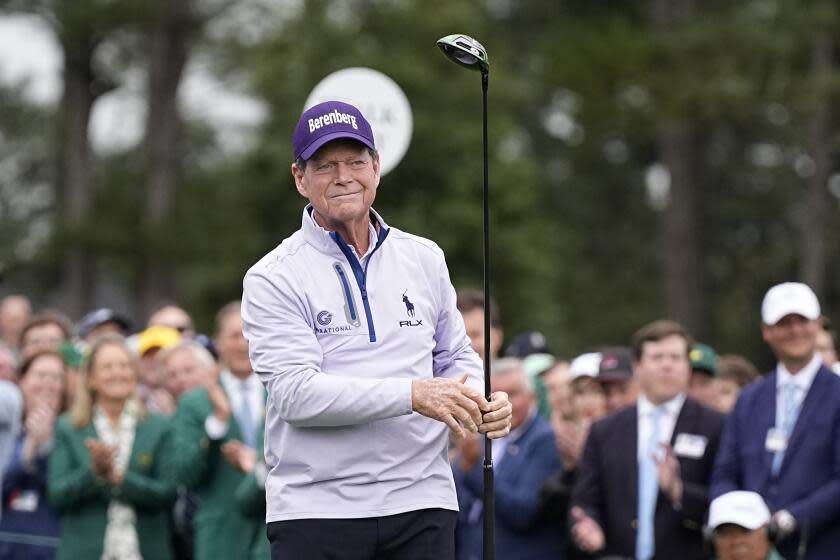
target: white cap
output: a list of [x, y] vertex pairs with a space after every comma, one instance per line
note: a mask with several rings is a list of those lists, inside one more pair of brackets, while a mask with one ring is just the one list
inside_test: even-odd
[[758, 493], [746, 491], [732, 491], [718, 497], [711, 502], [709, 513], [709, 528], [713, 530], [724, 524], [734, 524], [749, 530], [755, 530], [769, 523], [771, 518], [770, 511], [762, 498]]
[[772, 287], [767, 292], [762, 303], [761, 314], [762, 322], [767, 325], [774, 325], [787, 315], [796, 314], [811, 320], [819, 319], [821, 312], [819, 302], [814, 292], [806, 284], [795, 282], [786, 282]]
[[572, 380], [582, 377], [588, 377], [597, 378], [602, 357], [601, 352], [589, 352], [581, 355], [573, 359], [570, 365], [570, 376]]

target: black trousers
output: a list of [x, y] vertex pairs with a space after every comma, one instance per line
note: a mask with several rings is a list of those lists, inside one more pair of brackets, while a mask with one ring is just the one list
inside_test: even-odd
[[353, 519], [307, 519], [272, 522], [267, 525], [267, 535], [270, 543], [272, 560], [454, 560], [454, 534], [457, 512], [443, 509], [424, 509], [390, 516]]

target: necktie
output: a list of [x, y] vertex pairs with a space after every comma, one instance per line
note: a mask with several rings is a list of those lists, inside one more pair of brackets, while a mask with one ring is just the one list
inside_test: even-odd
[[647, 560], [653, 557], [655, 548], [654, 537], [654, 519], [659, 487], [657, 467], [653, 457], [659, 443], [662, 410], [658, 407], [651, 412], [651, 431], [644, 452], [639, 460], [638, 471], [638, 490], [637, 517], [638, 527], [636, 541], [636, 552], [635, 556], [637, 560]]
[[[798, 397], [799, 387], [792, 381], [788, 381], [782, 386], [783, 415], [779, 419], [777, 410], [777, 426], [789, 441], [799, 413], [799, 401]], [[773, 474], [778, 474], [785, 454], [785, 450], [781, 450], [776, 452], [773, 458], [772, 469]]]
[[240, 385], [240, 404], [237, 418], [244, 443], [250, 447], [255, 449], [255, 427], [250, 404], [249, 391], [247, 382], [243, 381]]

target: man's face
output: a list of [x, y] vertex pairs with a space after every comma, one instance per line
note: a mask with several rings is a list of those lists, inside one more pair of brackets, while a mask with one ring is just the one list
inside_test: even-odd
[[601, 385], [595, 378], [583, 376], [575, 378], [571, 383], [572, 389], [573, 410], [575, 415], [578, 420], [582, 420], [595, 421], [607, 413], [605, 395]]
[[0, 331], [7, 339], [7, 343], [17, 345], [18, 341], [14, 340], [19, 334], [29, 320], [31, 313], [31, 308], [29, 302], [24, 297], [10, 296], [0, 301]]
[[689, 394], [690, 397], [710, 407], [717, 408], [718, 392], [716, 387], [715, 380], [711, 375], [703, 370], [693, 370], [690, 377]]
[[204, 384], [210, 377], [212, 372], [203, 369], [192, 351], [188, 349], [183, 349], [175, 352], [168, 357], [163, 364], [163, 368], [166, 388], [176, 401], [184, 393]]
[[20, 352], [23, 358], [26, 359], [42, 351], [57, 351], [61, 345], [65, 341], [64, 331], [58, 324], [52, 323], [46, 323], [31, 328], [27, 330], [21, 342]]
[[784, 316], [776, 325], [762, 325], [763, 338], [772, 349], [777, 357], [781, 362], [808, 363], [816, 349], [816, 341], [817, 335], [821, 328], [820, 322], [816, 320], [809, 320], [799, 315], [791, 314]]
[[367, 216], [375, 197], [380, 178], [380, 165], [378, 159], [372, 158], [366, 147], [358, 142], [342, 139], [327, 143], [321, 148], [306, 162], [305, 169], [301, 170], [296, 164], [292, 164], [292, 171], [298, 191], [312, 204], [320, 224], [332, 230], [340, 230], [349, 225], [355, 224]]
[[820, 329], [817, 334], [816, 341], [816, 349], [820, 354], [826, 367], [832, 367], [838, 360], [837, 354], [832, 336], [825, 329]]
[[643, 344], [641, 356], [634, 366], [635, 375], [641, 392], [654, 404], [661, 404], [675, 397], [679, 394], [687, 390], [690, 376], [690, 363], [688, 357], [688, 349], [686, 339], [678, 335], [670, 335], [658, 341], [648, 341]]
[[[472, 347], [483, 360], [484, 356], [484, 309], [476, 308], [472, 310], [462, 314], [467, 334], [470, 339]], [[491, 346], [491, 358], [497, 356], [502, 344], [503, 338], [502, 330], [500, 328], [491, 326], [490, 338]]]
[[754, 530], [747, 529], [734, 524], [723, 524], [714, 531], [714, 540], [719, 560], [765, 560], [769, 553], [770, 547], [767, 531], [765, 527]]
[[729, 413], [734, 406], [740, 391], [740, 388], [736, 381], [729, 379], [717, 379], [715, 385], [717, 393], [716, 408], [724, 413]]
[[185, 337], [191, 337], [195, 335], [192, 319], [183, 309], [173, 305], [168, 305], [155, 312], [149, 319], [147, 327], [156, 326], [164, 326], [172, 328], [179, 331]]
[[156, 357], [162, 348], [154, 347], [149, 349], [140, 357], [139, 364], [140, 380], [143, 385], [150, 389], [156, 389], [163, 385], [163, 373]]
[[560, 417], [568, 419], [573, 417], [571, 387], [571, 383], [569, 375], [569, 366], [568, 362], [560, 362], [543, 374], [543, 381], [547, 390], [550, 403], [553, 411], [557, 413]]
[[611, 412], [635, 403], [638, 391], [634, 380], [630, 379], [626, 381], [613, 381], [602, 384], [606, 399], [606, 404], [607, 412]]
[[515, 429], [521, 425], [527, 419], [530, 409], [534, 405], [535, 397], [533, 392], [528, 389], [525, 380], [525, 373], [520, 370], [508, 373], [503, 375], [492, 378], [492, 387], [493, 391], [502, 391], [507, 393], [512, 407], [511, 429]]
[[218, 352], [220, 362], [230, 369], [231, 373], [240, 378], [246, 377], [252, 372], [249, 356], [249, 349], [247, 341], [244, 337], [241, 317], [239, 313], [228, 313], [221, 322], [220, 329], [214, 341]]

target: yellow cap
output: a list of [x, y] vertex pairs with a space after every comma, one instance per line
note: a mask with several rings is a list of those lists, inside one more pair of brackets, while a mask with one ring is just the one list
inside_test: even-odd
[[153, 326], [146, 329], [139, 334], [137, 344], [138, 355], [142, 356], [152, 349], [165, 349], [176, 345], [182, 338], [180, 333], [174, 328], [163, 326]]

